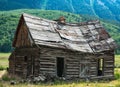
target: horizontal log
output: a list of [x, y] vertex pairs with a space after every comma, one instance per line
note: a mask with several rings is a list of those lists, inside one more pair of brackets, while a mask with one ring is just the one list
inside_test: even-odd
[[51, 71], [55, 71], [55, 69], [53, 68], [40, 68], [40, 70]]
[[68, 69], [65, 71], [70, 72], [79, 72], [79, 69]]
[[114, 65], [114, 63], [104, 63], [104, 66], [109, 65]]
[[38, 59], [43, 60], [55, 60], [55, 58], [53, 57], [41, 57]]
[[104, 67], [104, 70], [114, 70], [114, 67]]
[[98, 68], [96, 67], [90, 67], [90, 70], [96, 70]]
[[39, 72], [43, 74], [48, 73], [52, 75], [56, 75], [56, 72], [52, 71], [44, 71], [42, 70]]
[[87, 75], [92, 75], [97, 76], [97, 72], [92, 72], [91, 74], [91, 72]]
[[97, 63], [92, 64], [94, 63], [92, 63], [88, 65], [91, 67], [96, 67], [97, 65]]
[[97, 75], [96, 74], [94, 75], [92, 74], [88, 76], [92, 77], [96, 77]]
[[47, 65], [45, 64], [49, 65], [47, 64], [51, 65], [55, 65], [55, 63], [49, 62], [40, 62], [40, 64], [42, 64]]
[[40, 64], [39, 63], [40, 67], [45, 67], [43, 66], [48, 67], [46, 66], [54, 67], [56, 65], [48, 64]]
[[68, 59], [65, 61], [70, 62], [79, 62], [79, 60], [72, 59]]
[[111, 68], [115, 66], [113, 65], [104, 65], [104, 67], [110, 67]]
[[43, 68], [55, 68], [57, 67], [51, 66], [40, 66]]
[[110, 61], [108, 60], [114, 61], [114, 58], [110, 57], [112, 58], [104, 58], [104, 61]]
[[66, 75], [79, 75], [79, 72], [66, 72]]
[[55, 61], [49, 60], [40, 60], [40, 62], [46, 62], [57, 63]]
[[104, 63], [113, 63], [115, 61], [104, 61]]
[[97, 70], [96, 69], [92, 70], [91, 69], [88, 71], [93, 72], [97, 72]]
[[79, 75], [65, 75], [68, 77], [79, 77]]
[[54, 60], [55, 58], [56, 57], [48, 56], [40, 56], [40, 60], [45, 60], [43, 59], [48, 60], [50, 60], [48, 59]]
[[97, 62], [96, 61], [94, 62], [89, 61], [91, 62], [89, 63], [96, 64]]
[[113, 74], [113, 72], [104, 72], [104, 76], [105, 75]]
[[79, 62], [78, 62], [70, 61], [72, 62], [67, 62], [67, 64], [79, 64]]
[[70, 66], [79, 66], [79, 64], [71, 63], [72, 64], [68, 63], [65, 65]]
[[104, 76], [114, 75], [112, 74], [114, 73], [107, 73], [109, 72], [105, 73], [104, 72]]
[[68, 61], [79, 61], [79, 59], [77, 59], [71, 58], [73, 59], [68, 58], [68, 59], [65, 60]]
[[77, 67], [73, 66], [68, 66], [65, 68], [70, 69], [79, 69], [79, 67], [75, 66]]
[[106, 70], [108, 71], [104, 71], [104, 73], [113, 73], [115, 71], [111, 70]]
[[111, 78], [115, 77], [113, 75], [109, 75], [107, 76], [101, 76], [91, 77], [91, 79], [100, 79], [101, 77], [101, 79], [105, 78], [109, 78], [113, 77]]

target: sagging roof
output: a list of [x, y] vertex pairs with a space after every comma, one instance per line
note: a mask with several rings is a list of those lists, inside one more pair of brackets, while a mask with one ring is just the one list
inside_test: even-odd
[[24, 20], [30, 33], [32, 38], [33, 38], [33, 43], [39, 45], [43, 45], [52, 47], [63, 48], [72, 50], [77, 51], [93, 53], [96, 52], [100, 52], [108, 50], [111, 50], [115, 48], [115, 42], [106, 31], [103, 27], [98, 20], [85, 22], [81, 23], [72, 23], [60, 24], [55, 21], [53, 21], [37, 17], [24, 13], [25, 14], [22, 14]]

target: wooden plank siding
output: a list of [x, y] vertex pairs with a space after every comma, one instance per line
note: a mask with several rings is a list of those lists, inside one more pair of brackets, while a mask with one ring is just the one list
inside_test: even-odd
[[[63, 49], [59, 49], [50, 47], [43, 46], [39, 46], [39, 48], [34, 46], [34, 47], [20, 47], [15, 49], [14, 55], [12, 54], [11, 58], [8, 60], [10, 60], [9, 65], [9, 72], [11, 73], [15, 73], [15, 74], [24, 78], [26, 78], [30, 76], [37, 76], [41, 74], [43, 75], [47, 74], [47, 75], [59, 77], [57, 75], [57, 57], [65, 58], [64, 59], [64, 71], [63, 75], [66, 79], [75, 78], [88, 78], [88, 77], [92, 79], [93, 78], [98, 78], [102, 77], [102, 78], [110, 76], [114, 76], [114, 55], [105, 55], [97, 56], [93, 54], [86, 54], [84, 53], [71, 51]], [[104, 58], [104, 68], [103, 66], [104, 72], [103, 70], [104, 74], [101, 76], [97, 76], [98, 72], [97, 70], [98, 66], [98, 62], [97, 62], [99, 58]], [[87, 68], [85, 72], [84, 76], [81, 76], [81, 64], [85, 65]], [[25, 62], [25, 56], [27, 56], [27, 62]]]
[[27, 27], [23, 21], [22, 24], [18, 32], [19, 32], [16, 38], [17, 38], [16, 41], [15, 47], [16, 45], [16, 47], [20, 47], [31, 46], [30, 39], [30, 35], [28, 30]]
[[[9, 66], [9, 73], [13, 74], [14, 72], [14, 75], [17, 75], [23, 78], [25, 78], [32, 75], [37, 76], [39, 73], [39, 69], [38, 71], [39, 65], [39, 49], [37, 48], [30, 47], [28, 48], [27, 46], [26, 48], [22, 48], [16, 49], [18, 48], [15, 49], [14, 56], [11, 56], [9, 60], [10, 61]], [[34, 71], [33, 72], [35, 73], [32, 73], [31, 66], [32, 68], [31, 63], [32, 65], [32, 60], [31, 59], [33, 56], [34, 62], [33, 60], [34, 66]], [[26, 56], [26, 60], [25, 58]], [[13, 59], [14, 57], [14, 61]]]
[[104, 75], [107, 76], [111, 75], [114, 76], [114, 55], [109, 56], [109, 55], [105, 58], [104, 59]]

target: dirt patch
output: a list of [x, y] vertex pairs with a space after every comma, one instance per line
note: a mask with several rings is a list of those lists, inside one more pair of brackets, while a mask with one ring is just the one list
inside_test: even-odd
[[4, 74], [5, 74], [6, 70], [2, 70], [4, 71], [0, 71], [0, 80]]

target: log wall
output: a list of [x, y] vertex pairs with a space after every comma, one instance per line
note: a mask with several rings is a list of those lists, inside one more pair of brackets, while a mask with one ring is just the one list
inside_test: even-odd
[[30, 48], [26, 47], [28, 48], [16, 48], [13, 54], [15, 55], [11, 55], [9, 59], [9, 73], [15, 75], [17, 75], [23, 78], [25, 78], [33, 75], [36, 76], [39, 74], [39, 49], [38, 48], [28, 47]]
[[[64, 64], [65, 62], [64, 68], [65, 66], [64, 73], [64, 77], [69, 78], [95, 78], [95, 77], [97, 78], [102, 77], [102, 78], [110, 76], [113, 77], [114, 75], [114, 55], [112, 55], [110, 56], [111, 53], [102, 54], [99, 56], [93, 54], [77, 52], [70, 51], [66, 50], [50, 48], [41, 47], [40, 62], [40, 72], [43, 73], [47, 73], [52, 75], [57, 76], [57, 73], [56, 68], [57, 70], [56, 63], [56, 59], [57, 57], [61, 57], [64, 58]], [[103, 63], [103, 75], [99, 76], [98, 75], [98, 59], [102, 59], [104, 60]], [[83, 70], [85, 74], [84, 75], [80, 75], [81, 73], [81, 65], [83, 65], [88, 69]]]
[[[104, 64], [103, 70], [103, 74], [101, 77], [103, 78], [105, 77], [109, 78], [109, 76], [113, 77], [114, 75], [114, 55], [111, 55], [109, 54], [97, 56], [92, 54], [87, 54], [79, 52], [75, 52], [63, 49], [52, 48], [48, 47], [40, 46], [38, 50], [38, 48], [32, 48], [34, 47], [28, 48], [16, 48], [14, 52], [11, 56], [9, 60], [9, 72], [20, 76], [26, 78], [30, 76], [37, 76], [40, 74], [44, 75], [45, 74], [52, 76], [56, 76], [57, 78], [57, 57], [65, 58], [64, 59], [64, 72], [63, 76], [68, 79], [71, 78], [98, 78], [101, 76], [96, 76], [98, 75], [98, 59], [102, 58], [103, 59], [104, 59], [103, 65]], [[25, 58], [25, 57], [27, 57], [26, 61]]]

